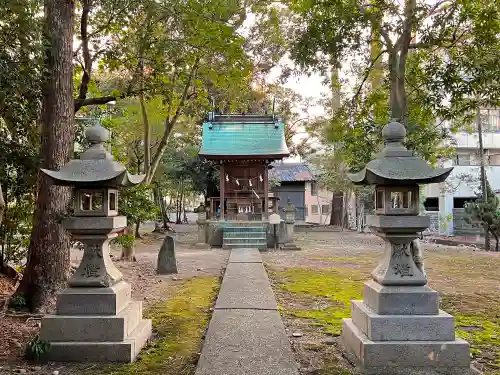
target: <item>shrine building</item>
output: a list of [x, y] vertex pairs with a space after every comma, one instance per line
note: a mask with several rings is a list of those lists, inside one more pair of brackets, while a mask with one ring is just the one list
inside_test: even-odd
[[[237, 228], [262, 228], [265, 232], [268, 222], [269, 214], [277, 211], [277, 198], [270, 194], [268, 172], [272, 162], [290, 156], [285, 140], [284, 124], [280, 118], [275, 115], [245, 114], [216, 114], [210, 111], [203, 125], [202, 144], [199, 155], [217, 164], [220, 172], [220, 195], [216, 197], [209, 197], [210, 206], [208, 210], [208, 220], [217, 223], [215, 230], [221, 229], [224, 245], [238, 245], [237, 241], [230, 240], [231, 235], [225, 232], [244, 231]], [[247, 241], [245, 245], [256, 245]], [[215, 245], [222, 241], [215, 240]], [[239, 236], [235, 233], [232, 237]]]

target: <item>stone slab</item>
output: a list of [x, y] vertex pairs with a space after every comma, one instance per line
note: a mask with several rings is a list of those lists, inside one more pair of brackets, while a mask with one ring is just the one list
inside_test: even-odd
[[68, 362], [116, 362], [129, 363], [133, 362], [140, 351], [150, 338], [152, 329], [151, 320], [142, 320], [137, 327], [127, 339], [121, 342], [57, 342], [51, 343], [51, 349], [49, 353], [49, 361]]
[[352, 301], [352, 321], [370, 340], [377, 341], [455, 341], [454, 324], [454, 317], [440, 310], [439, 315], [380, 315], [375, 313], [361, 301]]
[[195, 375], [295, 375], [299, 374], [281, 318], [277, 311], [248, 310], [216, 310], [212, 316]]
[[231, 252], [228, 263], [262, 263], [262, 258], [258, 249], [254, 248], [246, 248], [241, 249], [233, 249]]
[[[380, 341], [376, 342], [369, 339], [361, 331], [350, 319], [343, 319], [342, 342], [355, 356], [363, 369], [374, 371], [384, 367], [391, 368], [398, 368], [415, 367], [435, 369], [438, 368], [454, 368], [470, 369], [470, 363], [469, 344], [465, 341], [461, 340], [447, 341]], [[463, 373], [457, 372], [456, 375]]]
[[117, 342], [125, 340], [133, 331], [142, 319], [142, 302], [138, 301], [133, 301], [116, 316], [108, 315], [102, 315], [98, 316], [94, 315], [87, 316], [75, 315], [47, 315], [42, 318], [40, 334], [41, 340], [52, 342], [104, 342], [108, 341], [113, 342]]
[[277, 310], [277, 305], [266, 271], [261, 263], [228, 263], [222, 283], [218, 298], [216, 302], [215, 309], [248, 309], [271, 310]]
[[105, 288], [96, 288], [74, 287], [65, 289], [57, 296], [56, 311], [57, 315], [115, 315], [128, 305], [131, 297], [131, 285], [124, 281], [121, 281], [111, 287]]
[[439, 299], [438, 292], [433, 290], [427, 286], [383, 286], [372, 280], [365, 283], [363, 295], [364, 297], [364, 303], [376, 313], [382, 315], [439, 315]]

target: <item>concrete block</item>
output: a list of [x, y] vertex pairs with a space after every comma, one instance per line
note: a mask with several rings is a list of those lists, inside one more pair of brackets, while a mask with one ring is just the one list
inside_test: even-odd
[[194, 375], [299, 375], [298, 369], [280, 316], [277, 311], [242, 310], [233, 309], [229, 310], [216, 310], [212, 316], [196, 371]]
[[124, 281], [121, 281], [111, 287], [105, 288], [90, 288], [78, 287], [68, 288], [61, 292], [57, 297], [56, 310], [57, 315], [115, 315], [128, 305], [131, 297], [131, 285]]
[[77, 315], [48, 315], [43, 317], [41, 324], [40, 336], [42, 340], [52, 342], [82, 342], [86, 341], [91, 342], [117, 342], [125, 340], [134, 330], [138, 325], [142, 317], [142, 302], [138, 301], [133, 301], [116, 316], [106, 315], [91, 315], [87, 316]]
[[250, 309], [273, 310], [277, 310], [277, 304], [266, 272], [263, 267], [262, 263], [228, 263], [219, 294], [216, 302], [215, 309]]
[[455, 340], [454, 325], [454, 317], [440, 310], [439, 315], [378, 315], [361, 301], [352, 301], [352, 321], [370, 340], [377, 341], [451, 341]]
[[[426, 368], [456, 368], [469, 369], [470, 365], [469, 344], [464, 340], [444, 341], [372, 341], [353, 323], [351, 319], [343, 319], [342, 341], [348, 350], [352, 351], [363, 369], [370, 370], [374, 370], [385, 367], [392, 368], [396, 367], [401, 368], [409, 368], [413, 367]], [[457, 371], [457, 375], [463, 373]]]
[[140, 351], [150, 338], [152, 329], [151, 320], [142, 320], [128, 338], [121, 342], [57, 342], [51, 343], [51, 349], [49, 353], [49, 360], [61, 362], [116, 362], [129, 363], [133, 362]]
[[258, 249], [254, 248], [248, 248], [246, 249], [236, 249], [232, 250], [229, 259], [228, 263], [262, 263], [262, 258]]
[[433, 290], [427, 286], [383, 286], [372, 280], [365, 283], [364, 292], [364, 303], [376, 313], [382, 315], [439, 315], [439, 299], [438, 292]]

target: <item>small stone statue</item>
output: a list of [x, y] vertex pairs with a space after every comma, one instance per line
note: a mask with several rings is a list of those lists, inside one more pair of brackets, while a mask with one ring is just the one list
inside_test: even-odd
[[157, 274], [162, 275], [174, 274], [178, 272], [175, 254], [175, 242], [174, 238], [173, 233], [169, 231], [166, 236], [163, 242], [158, 255], [157, 270]]
[[423, 255], [420, 245], [419, 239], [416, 239], [412, 241], [410, 245], [411, 255], [416, 266], [422, 273], [427, 279], [427, 276], [424, 268], [424, 264]]

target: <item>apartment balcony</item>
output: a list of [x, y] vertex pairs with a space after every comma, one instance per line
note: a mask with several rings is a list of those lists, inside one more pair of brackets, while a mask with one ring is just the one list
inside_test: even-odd
[[[459, 198], [466, 198], [475, 197], [477, 192], [480, 188], [480, 167], [477, 165], [456, 165], [445, 183], [441, 184], [434, 184], [426, 185], [423, 192], [426, 197], [439, 197], [441, 194], [441, 186], [445, 189], [446, 194], [450, 194], [454, 197]], [[490, 165], [485, 167], [488, 180], [493, 190], [496, 191], [500, 190], [500, 165]]]

